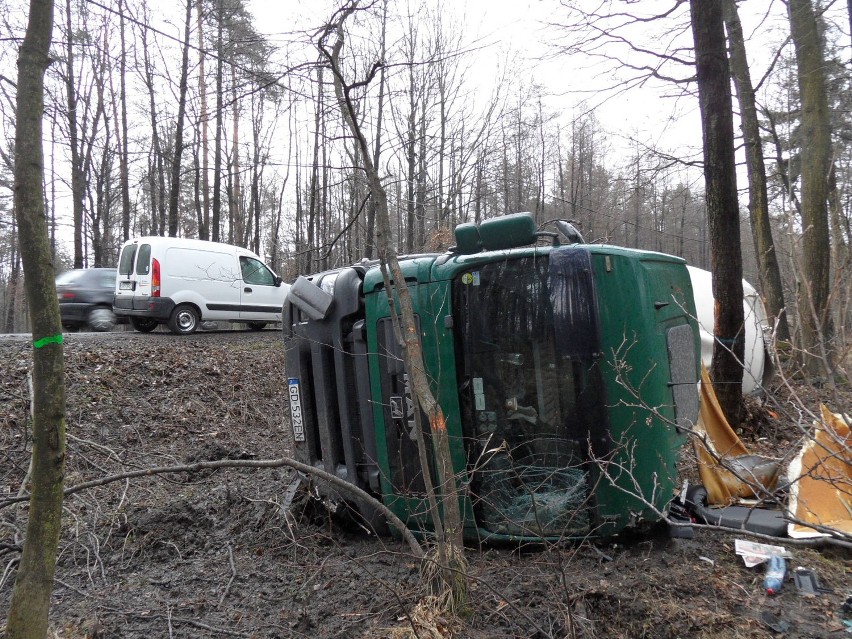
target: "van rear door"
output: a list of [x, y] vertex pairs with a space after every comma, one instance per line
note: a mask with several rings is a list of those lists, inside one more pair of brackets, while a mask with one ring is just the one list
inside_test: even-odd
[[139, 243], [135, 241], [124, 245], [119, 260], [118, 272], [115, 293], [117, 300], [129, 300], [135, 297], [148, 297], [151, 293], [151, 245], [146, 243]]

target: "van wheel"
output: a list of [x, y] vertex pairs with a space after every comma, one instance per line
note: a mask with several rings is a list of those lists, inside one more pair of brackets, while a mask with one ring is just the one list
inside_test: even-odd
[[153, 331], [157, 327], [158, 323], [156, 320], [149, 318], [141, 318], [133, 317], [131, 320], [132, 325], [135, 330], [144, 333], [148, 333]]
[[116, 322], [116, 317], [111, 309], [104, 307], [96, 307], [89, 312], [87, 321], [92, 330], [98, 332], [107, 332], [114, 329]]
[[264, 329], [267, 323], [263, 322], [248, 322], [247, 325], [252, 331], [260, 331]]
[[194, 333], [198, 327], [200, 322], [199, 312], [193, 306], [186, 304], [181, 304], [175, 308], [170, 317], [168, 323], [169, 328], [173, 333], [181, 335], [186, 335]]

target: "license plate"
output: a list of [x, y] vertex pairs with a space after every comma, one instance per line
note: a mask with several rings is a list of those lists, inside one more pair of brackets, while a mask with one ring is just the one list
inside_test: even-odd
[[295, 441], [301, 442], [305, 442], [305, 437], [303, 417], [301, 407], [300, 391], [298, 378], [289, 378], [288, 380], [292, 427]]
[[133, 288], [133, 282], [129, 281], [123, 281], [119, 283], [119, 289], [122, 290], [132, 290]]

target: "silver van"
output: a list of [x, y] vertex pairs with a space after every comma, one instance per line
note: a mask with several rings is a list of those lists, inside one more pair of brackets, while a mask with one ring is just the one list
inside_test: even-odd
[[121, 247], [112, 309], [117, 317], [128, 317], [136, 330], [147, 333], [164, 323], [175, 334], [191, 334], [205, 321], [244, 322], [252, 330], [260, 330], [272, 322], [280, 322], [283, 302], [290, 288], [257, 255], [243, 248], [226, 244], [191, 239], [151, 236], [131, 239]]

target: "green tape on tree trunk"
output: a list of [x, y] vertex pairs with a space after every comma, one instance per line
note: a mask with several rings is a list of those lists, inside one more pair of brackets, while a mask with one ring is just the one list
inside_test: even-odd
[[39, 349], [43, 348], [45, 346], [53, 343], [60, 344], [63, 342], [63, 336], [61, 333], [59, 334], [42, 338], [33, 342], [34, 348]]

